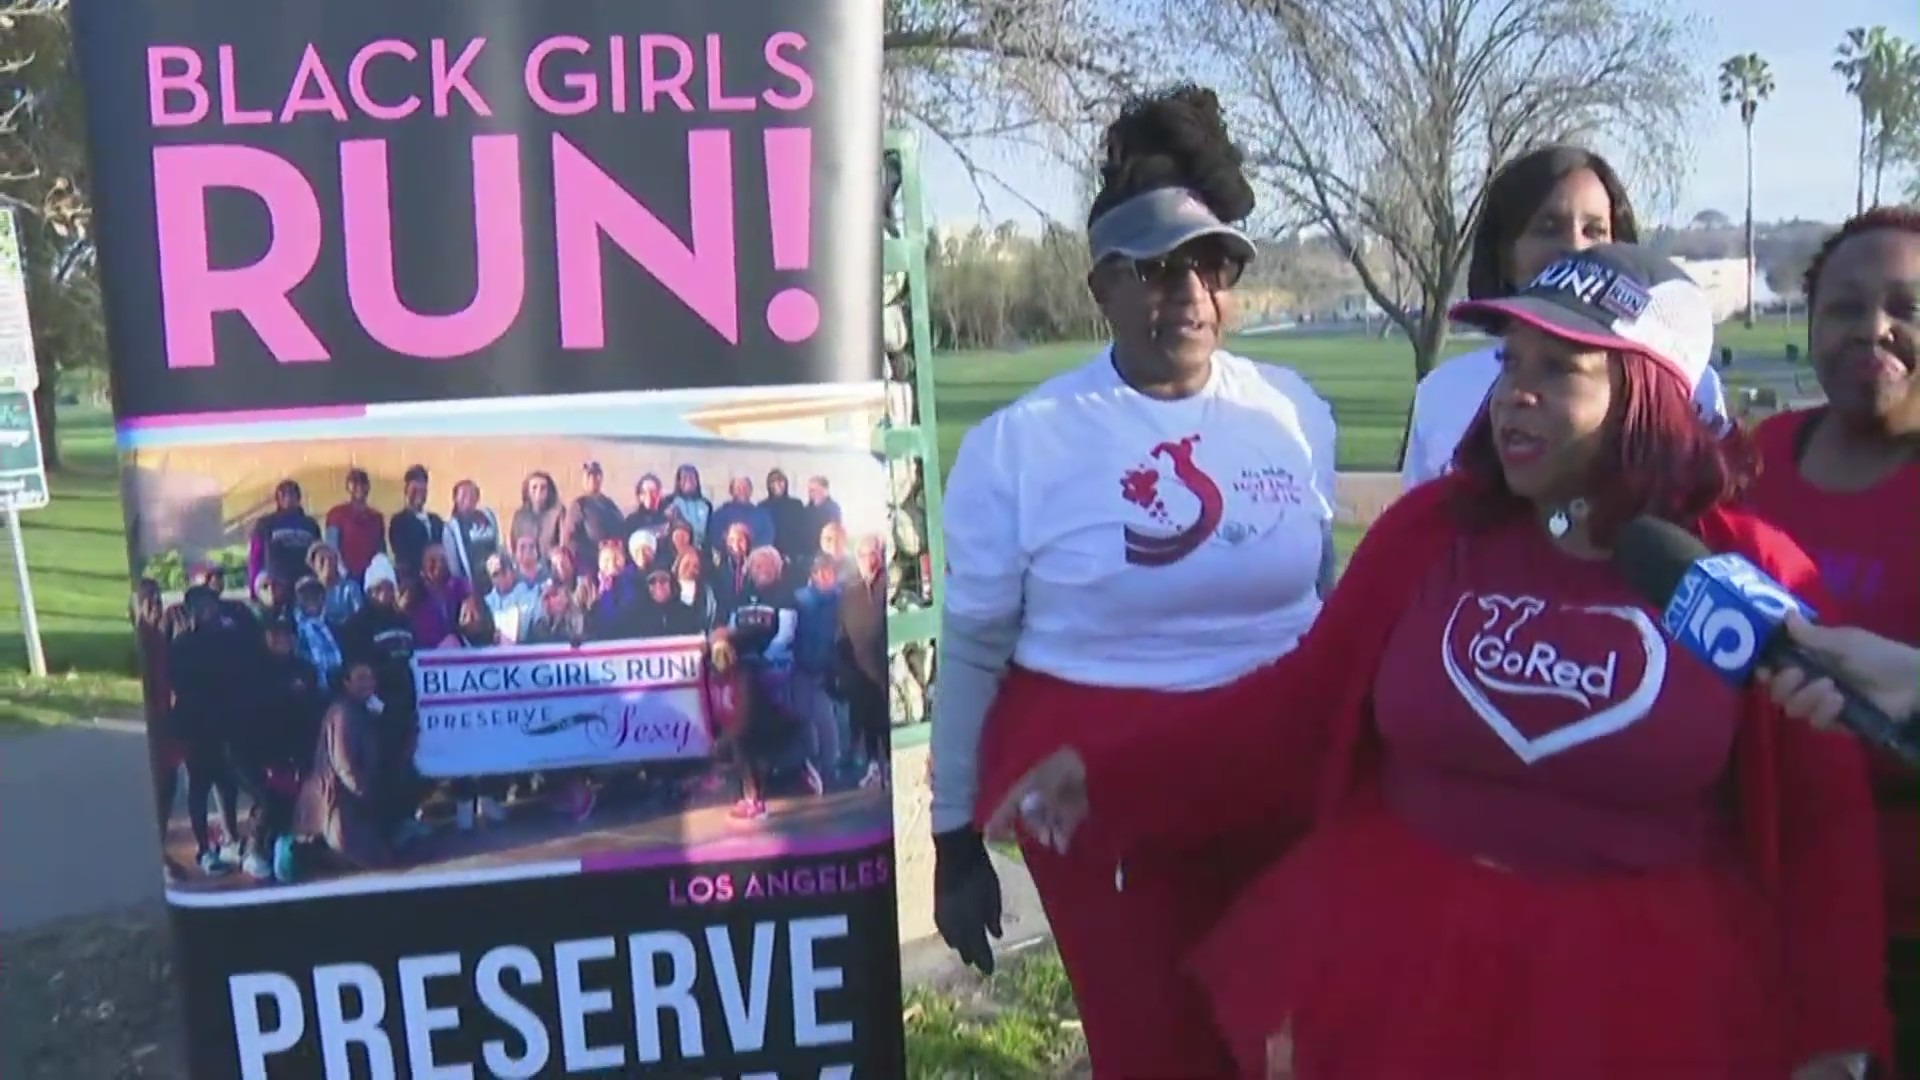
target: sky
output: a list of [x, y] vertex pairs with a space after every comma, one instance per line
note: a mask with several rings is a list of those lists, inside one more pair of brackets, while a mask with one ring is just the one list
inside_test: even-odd
[[[1854, 157], [1858, 133], [1858, 108], [1830, 67], [1838, 44], [1851, 27], [1881, 25], [1910, 40], [1920, 40], [1920, 5], [1914, 0], [1676, 0], [1702, 22], [1697, 55], [1712, 70], [1729, 55], [1756, 51], [1768, 60], [1777, 86], [1774, 96], [1762, 106], [1755, 126], [1755, 214], [1762, 221], [1801, 218], [1837, 223], [1853, 211]], [[1044, 214], [1073, 223], [1084, 220], [1076, 177], [1044, 153], [1006, 141], [976, 149], [974, 159], [996, 176], [977, 188], [949, 149], [930, 145], [922, 160], [932, 220], [943, 229], [1007, 219], [1031, 225]], [[1680, 188], [1670, 224], [1683, 224], [1703, 209], [1716, 209], [1738, 221], [1744, 206], [1744, 135], [1735, 109], [1715, 105], [1703, 112], [1696, 128], [1693, 169]]]

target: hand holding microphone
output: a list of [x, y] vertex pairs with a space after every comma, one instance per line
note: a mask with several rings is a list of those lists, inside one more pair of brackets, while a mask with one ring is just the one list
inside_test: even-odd
[[[1920, 737], [1902, 712], [1891, 716], [1873, 696], [1852, 685], [1846, 663], [1838, 664], [1817, 648], [1803, 643], [1791, 629], [1793, 619], [1805, 624], [1816, 613], [1753, 564], [1737, 554], [1711, 554], [1695, 536], [1668, 522], [1641, 516], [1620, 529], [1611, 558], [1631, 586], [1660, 611], [1665, 634], [1733, 686], [1744, 687], [1759, 677], [1774, 692], [1774, 681], [1790, 670], [1799, 673], [1788, 689], [1789, 697], [1805, 684], [1824, 682], [1838, 702], [1819, 696], [1833, 707], [1831, 718], [1863, 740], [1920, 768]], [[1853, 643], [1851, 655], [1856, 663], [1859, 641], [1846, 638], [1846, 631], [1825, 630]], [[1911, 694], [1914, 678], [1908, 673], [1906, 687]]]
[[[1821, 627], [1792, 614], [1785, 625], [1792, 640], [1818, 659], [1868, 701], [1896, 720], [1909, 720], [1920, 713], [1920, 650], [1854, 627]], [[1789, 715], [1821, 727], [1835, 726], [1845, 706], [1845, 695], [1831, 677], [1812, 676], [1800, 669], [1788, 666], [1761, 672], [1773, 699]]]

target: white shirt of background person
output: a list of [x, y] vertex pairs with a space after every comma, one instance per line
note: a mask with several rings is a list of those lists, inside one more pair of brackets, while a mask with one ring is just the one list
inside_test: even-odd
[[[944, 604], [949, 627], [1012, 626], [1012, 662], [1027, 669], [1085, 685], [1175, 691], [1217, 687], [1290, 650], [1318, 613], [1332, 567], [1336, 432], [1332, 408], [1297, 373], [1218, 351], [1202, 392], [1180, 400], [1153, 399], [1126, 385], [1107, 352], [1043, 384], [982, 422], [963, 440], [945, 492], [947, 580]], [[970, 816], [976, 780], [970, 754], [934, 770], [934, 831], [962, 827]]]
[[[1433, 369], [1416, 387], [1401, 470], [1404, 491], [1448, 472], [1456, 449], [1478, 412], [1500, 371], [1499, 348], [1491, 347], [1446, 360]], [[1709, 365], [1693, 395], [1698, 409], [1719, 424], [1726, 420], [1723, 386], [1717, 372]]]

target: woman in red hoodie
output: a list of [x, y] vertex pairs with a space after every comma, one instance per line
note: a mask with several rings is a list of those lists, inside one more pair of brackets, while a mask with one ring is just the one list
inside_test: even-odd
[[1737, 551], [1816, 606], [1824, 602], [1812, 563], [1785, 536], [1730, 504], [1752, 467], [1739, 436], [1719, 441], [1688, 403], [1712, 351], [1712, 318], [1705, 294], [1671, 263], [1624, 244], [1564, 256], [1515, 297], [1464, 304], [1456, 314], [1503, 335], [1502, 372], [1446, 477], [1407, 494], [1371, 529], [1299, 650], [1196, 704], [1187, 722], [1124, 732], [1083, 727], [1075, 747], [1035, 736], [1004, 752], [982, 789], [991, 831], [1025, 816], [1031, 830], [1113, 863], [1115, 888], [1125, 890], [1131, 867], [1247, 830], [1277, 832], [1310, 818], [1313, 831], [1245, 890], [1195, 951], [1190, 964], [1245, 1074], [1356, 1080], [1422, 1077], [1485, 1080], [1842, 1080], [1884, 1047], [1877, 864], [1862, 754], [1848, 738], [1782, 719], [1760, 691], [1734, 689], [1663, 636], [1652, 613], [1605, 558], [1614, 530], [1642, 513], [1688, 524], [1712, 549]]
[[[1920, 212], [1909, 208], [1880, 208], [1848, 221], [1817, 254], [1806, 275], [1810, 360], [1828, 404], [1772, 417], [1754, 435], [1765, 467], [1750, 496], [1754, 507], [1803, 546], [1816, 561], [1833, 606], [1822, 612], [1828, 622], [1858, 626], [1905, 644], [1920, 645], [1920, 448]], [[1920, 778], [1897, 761], [1875, 757], [1872, 766], [1888, 920], [1889, 1002], [1897, 1025], [1896, 1074], [1904, 1080], [1920, 1077]]]

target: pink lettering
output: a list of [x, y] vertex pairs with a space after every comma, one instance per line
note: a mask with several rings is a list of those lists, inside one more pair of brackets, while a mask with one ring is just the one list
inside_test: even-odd
[[555, 52], [566, 51], [584, 57], [590, 52], [590, 44], [583, 39], [571, 36], [560, 36], [542, 40], [529, 53], [524, 66], [524, 82], [527, 93], [536, 106], [549, 113], [562, 116], [580, 115], [598, 106], [598, 82], [593, 74], [576, 71], [563, 75], [558, 82], [573, 92], [568, 99], [557, 98], [546, 90], [542, 80], [544, 62]]
[[[652, 112], [658, 108], [657, 99], [664, 94], [683, 112], [692, 112], [696, 108], [684, 88], [694, 73], [695, 60], [691, 48], [683, 41], [671, 35], [643, 34], [638, 39], [640, 58], [640, 101], [642, 112]], [[676, 68], [671, 74], [663, 76], [656, 68], [656, 51], [662, 49], [671, 52], [677, 61]]]
[[[154, 127], [189, 126], [204, 120], [210, 110], [210, 95], [202, 83], [203, 63], [198, 53], [190, 48], [160, 45], [150, 47], [147, 52], [147, 68], [150, 120]], [[190, 107], [181, 113], [168, 109], [169, 92], [185, 92], [191, 101]], [[179, 70], [172, 72], [167, 71], [169, 62], [176, 64]]]
[[773, 34], [767, 39], [763, 51], [764, 59], [769, 69], [791, 81], [794, 87], [791, 92], [768, 89], [761, 97], [770, 106], [776, 109], [796, 111], [805, 107], [811, 102], [815, 89], [810, 73], [797, 60], [788, 55], [802, 53], [807, 47], [806, 38], [801, 34], [783, 31]]
[[609, 65], [610, 69], [609, 88], [609, 109], [616, 114], [624, 114], [628, 109], [629, 94], [628, 79], [628, 56], [626, 39], [618, 34], [609, 39]]
[[566, 349], [597, 349], [605, 346], [604, 287], [599, 240], [603, 233], [730, 343], [739, 342], [731, 139], [726, 130], [697, 130], [688, 135], [691, 244], [686, 243], [561, 134], [552, 135], [557, 259], [559, 268], [561, 345]]
[[[317, 112], [326, 113], [338, 121], [347, 121], [348, 114], [327, 70], [313, 45], [309, 44], [305, 50], [279, 117], [280, 123], [288, 123], [296, 116], [302, 113]], [[310, 85], [318, 94], [314, 97], [307, 97]]]
[[446, 44], [441, 38], [432, 40], [430, 54], [431, 82], [435, 116], [445, 118], [449, 113], [451, 96], [457, 93], [464, 99], [468, 107], [479, 117], [492, 117], [492, 112], [486, 101], [469, 80], [468, 71], [483, 49], [486, 38], [473, 38], [449, 67]]
[[[289, 162], [267, 151], [243, 146], [195, 145], [157, 147], [152, 151], [165, 345], [169, 368], [203, 368], [214, 364], [214, 314], [237, 311], [281, 363], [325, 361], [330, 355], [290, 302], [288, 294], [314, 268], [320, 250], [321, 226], [319, 206], [304, 177]], [[237, 188], [258, 196], [268, 209], [272, 237], [266, 252], [250, 266], [213, 270], [207, 241], [206, 194], [213, 187]]]
[[273, 112], [265, 109], [243, 110], [237, 100], [234, 51], [231, 45], [220, 45], [217, 55], [218, 75], [220, 86], [221, 108], [221, 122], [228, 125], [244, 125], [269, 124], [273, 122]]
[[[169, 368], [204, 368], [216, 363], [215, 316], [237, 312], [279, 363], [326, 361], [331, 354], [293, 305], [292, 294], [317, 267], [322, 242], [321, 201], [299, 169], [274, 153], [254, 147], [198, 144], [155, 148], [153, 159], [164, 343]], [[740, 341], [731, 135], [725, 130], [698, 130], [688, 135], [688, 222], [684, 239], [563, 135], [551, 136], [554, 237], [561, 347], [571, 351], [606, 347], [603, 236], [729, 343]], [[471, 147], [476, 279], [471, 300], [454, 312], [422, 313], [403, 302], [396, 275], [388, 149], [382, 140], [353, 140], [341, 143], [340, 180], [344, 267], [349, 305], [368, 338], [397, 354], [435, 360], [471, 355], [499, 341], [514, 324], [525, 301], [527, 271], [519, 142], [515, 135], [475, 136]], [[266, 250], [247, 265], [215, 269], [209, 239], [208, 192], [216, 187], [248, 192], [264, 204], [271, 228]], [[806, 131], [768, 140], [769, 182], [795, 186], [791, 197], [770, 198], [770, 211], [783, 219], [775, 266], [803, 271], [809, 245], [806, 218]], [[803, 290], [789, 288], [769, 308], [769, 325], [787, 341], [811, 331], [799, 323], [817, 320], [817, 306]]]
[[348, 295], [351, 306], [370, 337], [397, 352], [430, 359], [444, 359], [475, 353], [503, 335], [517, 317], [525, 293], [525, 266], [517, 135], [477, 135], [472, 142], [477, 278], [474, 297], [466, 308], [447, 315], [424, 315], [409, 309], [399, 297], [395, 278], [387, 148], [384, 140], [354, 140], [341, 143], [342, 201]]
[[389, 105], [375, 101], [366, 86], [367, 69], [375, 58], [385, 55], [398, 57], [409, 63], [418, 59], [418, 51], [407, 42], [393, 39], [370, 42], [356, 53], [348, 68], [348, 91], [357, 108], [368, 116], [379, 120], [399, 120], [411, 115], [423, 105], [418, 96], [409, 94], [397, 104]]
[[724, 87], [723, 42], [720, 34], [707, 34], [705, 40], [706, 63], [708, 68], [706, 81], [708, 109], [715, 112], [752, 111], [755, 106], [755, 98], [727, 94]]

